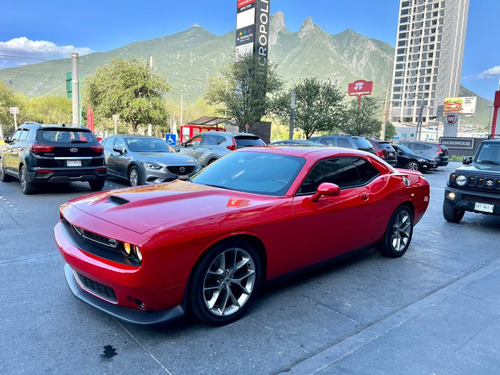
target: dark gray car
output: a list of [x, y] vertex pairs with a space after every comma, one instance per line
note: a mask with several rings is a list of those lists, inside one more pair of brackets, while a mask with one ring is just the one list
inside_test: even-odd
[[198, 161], [201, 167], [204, 167], [230, 152], [239, 148], [253, 146], [264, 146], [265, 144], [259, 136], [247, 133], [231, 133], [210, 131], [201, 133], [182, 143], [179, 147], [180, 153], [183, 153], [193, 157]]
[[133, 186], [144, 184], [150, 184], [166, 182], [174, 180], [178, 178], [186, 178], [192, 175], [200, 169], [198, 162], [192, 157], [177, 153], [169, 146], [165, 140], [153, 137], [130, 135], [115, 135], [107, 138], [103, 141], [106, 164], [108, 176], [116, 177], [126, 179]]

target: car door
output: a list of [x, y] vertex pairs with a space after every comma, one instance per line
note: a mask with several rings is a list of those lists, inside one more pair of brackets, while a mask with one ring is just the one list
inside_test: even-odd
[[131, 155], [130, 151], [126, 145], [125, 139], [118, 137], [115, 142], [113, 149], [113, 161], [116, 174], [120, 177], [124, 178], [128, 178], [128, 168], [130, 164], [131, 160]]
[[115, 165], [114, 161], [115, 155], [120, 154], [113, 150], [113, 149], [116, 139], [116, 137], [109, 137], [104, 140], [103, 144], [104, 148], [105, 162], [108, 175], [109, 174], [115, 175], [117, 174]]
[[2, 162], [3, 166], [6, 170], [13, 171], [14, 162], [15, 158], [13, 158], [14, 153], [13, 149], [14, 150], [21, 134], [21, 130], [19, 128], [14, 134], [11, 139], [10, 143], [8, 143], [5, 147], [3, 151]]
[[187, 141], [183, 144], [182, 144], [180, 148], [180, 152], [184, 153], [197, 159], [195, 155], [199, 153], [198, 148], [199, 147], [202, 140], [202, 135], [198, 134]]
[[[290, 232], [293, 240], [294, 247], [291, 266], [292, 270], [329, 259], [366, 246], [375, 241], [376, 234], [380, 232], [380, 223], [377, 227], [372, 225], [372, 219], [380, 199], [372, 199], [372, 188], [370, 184], [380, 176], [379, 171], [363, 158], [357, 157], [334, 157], [319, 161], [311, 170], [298, 191], [293, 203], [294, 218]], [[323, 196], [316, 202], [312, 202], [310, 198], [316, 192], [319, 185], [324, 182], [336, 183], [341, 189], [340, 195], [333, 197]], [[359, 168], [366, 168], [362, 177]]]
[[28, 141], [29, 129], [21, 128], [15, 134], [13, 138], [13, 142], [9, 145], [7, 158], [6, 165], [8, 170], [15, 174], [19, 172], [19, 166], [21, 161], [23, 157], [23, 151], [28, 145]]

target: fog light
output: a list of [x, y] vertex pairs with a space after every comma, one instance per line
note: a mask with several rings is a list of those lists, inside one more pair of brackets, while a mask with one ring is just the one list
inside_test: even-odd
[[456, 198], [456, 194], [453, 192], [449, 192], [448, 194], [448, 198], [454, 200]]

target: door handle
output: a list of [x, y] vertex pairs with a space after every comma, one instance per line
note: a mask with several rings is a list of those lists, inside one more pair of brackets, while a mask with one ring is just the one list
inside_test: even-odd
[[361, 199], [366, 201], [367, 200], [369, 199], [369, 194], [367, 193], [361, 193], [360, 196]]

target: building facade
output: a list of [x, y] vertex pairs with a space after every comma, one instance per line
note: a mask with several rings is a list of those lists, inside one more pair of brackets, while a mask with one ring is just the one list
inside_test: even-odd
[[400, 7], [392, 86], [391, 115], [391, 121], [396, 124], [418, 124], [420, 115], [423, 125], [438, 126], [442, 112], [445, 98], [459, 96], [460, 83], [469, 5], [469, 0], [401, 0]]

